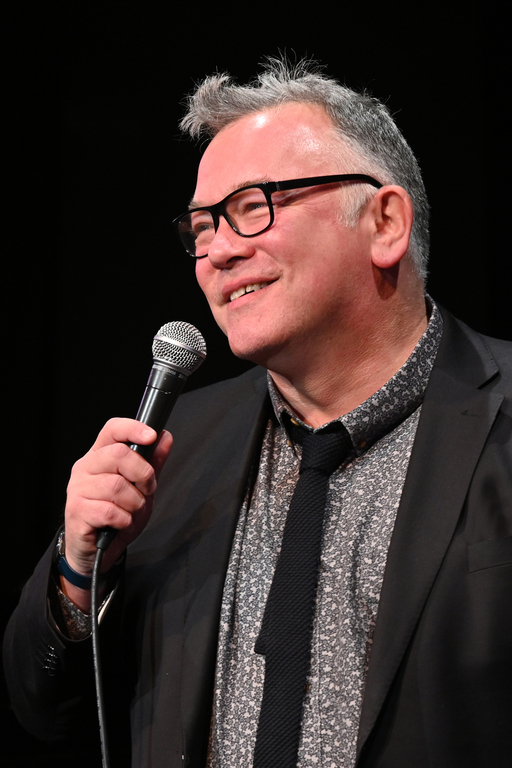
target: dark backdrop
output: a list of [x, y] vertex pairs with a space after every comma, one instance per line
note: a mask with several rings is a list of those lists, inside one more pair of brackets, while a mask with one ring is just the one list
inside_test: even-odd
[[[173, 319], [190, 321], [203, 331], [209, 350], [208, 360], [190, 383], [195, 387], [237, 373], [246, 366], [232, 357], [194, 281], [193, 266], [175, 241], [170, 219], [184, 208], [192, 192], [200, 149], [180, 137], [177, 123], [184, 109], [179, 103], [195, 81], [216, 70], [229, 70], [242, 82], [253, 75], [261, 58], [285, 49], [290, 56], [312, 56], [327, 65], [327, 72], [354, 87], [366, 87], [387, 102], [420, 161], [432, 206], [432, 253], [429, 289], [435, 298], [481, 332], [512, 338], [509, 308], [508, 245], [508, 72], [504, 69], [499, 22], [492, 5], [470, 11], [467, 3], [393, 5], [365, 3], [359, 8], [318, 0], [307, 10], [294, 5], [182, 3], [178, 6], [110, 0], [102, 8], [87, 0], [60, 4], [17, 5], [7, 21], [9, 51], [5, 193], [8, 231], [4, 259], [6, 430], [8, 449], [3, 460], [7, 546], [3, 558], [3, 617], [10, 612], [24, 583], [61, 519], [66, 482], [72, 463], [87, 450], [104, 421], [112, 415], [134, 415], [151, 365], [151, 338], [163, 323]], [[51, 758], [26, 738], [12, 725], [16, 756], [8, 758], [12, 765], [43, 765]]]

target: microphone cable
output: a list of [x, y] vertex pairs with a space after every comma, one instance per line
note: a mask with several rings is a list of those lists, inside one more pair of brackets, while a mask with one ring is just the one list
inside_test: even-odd
[[99, 622], [98, 611], [100, 571], [104, 552], [108, 546], [112, 537], [106, 542], [106, 546], [102, 547], [101, 542], [106, 539], [100, 534], [98, 538], [97, 549], [93, 570], [91, 588], [91, 620], [93, 660], [96, 694], [96, 698], [102, 759], [102, 764], [103, 768], [110, 768], [110, 759], [108, 743], [106, 722], [103, 689], [103, 682], [101, 668], [101, 657], [99, 643]]

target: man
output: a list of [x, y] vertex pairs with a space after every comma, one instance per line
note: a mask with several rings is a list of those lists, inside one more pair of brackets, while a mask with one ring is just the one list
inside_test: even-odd
[[[325, 481], [325, 511], [308, 628], [307, 679], [300, 680], [300, 731], [291, 764], [310, 766], [475, 767], [508, 765], [512, 751], [512, 622], [510, 608], [512, 564], [510, 345], [479, 336], [440, 310], [424, 293], [428, 208], [417, 162], [384, 106], [367, 96], [356, 94], [302, 65], [292, 72], [281, 62], [270, 62], [258, 83], [239, 88], [222, 75], [207, 79], [191, 98], [184, 126], [193, 135], [213, 135], [200, 163], [194, 201], [176, 223], [185, 247], [196, 260], [197, 279], [234, 353], [261, 366], [237, 379], [184, 396], [170, 419], [170, 434], [161, 435], [150, 465], [125, 445], [153, 443], [156, 433], [133, 420], [116, 419], [105, 425], [92, 449], [73, 469], [66, 508], [65, 560], [78, 577], [59, 577], [59, 593], [51, 580], [54, 543], [27, 588], [6, 636], [7, 671], [16, 710], [25, 727], [41, 737], [81, 736], [94, 727], [94, 703], [88, 664], [90, 648], [86, 624], [91, 592], [76, 585], [92, 571], [97, 529], [110, 525], [119, 532], [105, 555], [104, 570], [118, 578], [116, 562], [129, 546], [124, 577], [120, 576], [102, 619], [107, 693], [120, 740], [127, 742], [129, 708], [133, 766], [258, 766], [270, 764], [288, 737], [277, 738], [264, 758], [267, 722], [284, 714], [267, 704], [277, 694], [270, 679], [273, 628], [281, 621], [269, 605], [302, 605], [292, 585], [275, 599], [300, 469], [310, 436], [343, 433], [349, 446]], [[307, 535], [292, 560], [292, 581], [302, 578], [302, 553], [310, 547]], [[284, 626], [283, 656], [298, 631]]]

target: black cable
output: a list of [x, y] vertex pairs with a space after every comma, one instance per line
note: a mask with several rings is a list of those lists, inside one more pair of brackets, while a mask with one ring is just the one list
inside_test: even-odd
[[110, 760], [108, 746], [107, 731], [105, 713], [103, 691], [103, 684], [101, 670], [101, 660], [99, 642], [98, 604], [99, 592], [99, 578], [104, 549], [98, 546], [92, 575], [91, 594], [91, 610], [92, 632], [93, 661], [95, 680], [97, 706], [99, 725], [102, 759], [102, 764], [103, 768], [110, 768]]

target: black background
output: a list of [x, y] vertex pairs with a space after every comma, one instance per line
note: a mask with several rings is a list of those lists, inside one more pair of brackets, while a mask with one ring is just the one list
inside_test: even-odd
[[[472, 8], [466, 3], [411, 5], [368, 3], [355, 7], [319, 1], [301, 10], [296, 4], [159, 4], [110, 1], [101, 6], [81, 0], [63, 4], [17, 5], [6, 20], [8, 50], [7, 127], [4, 213], [7, 221], [4, 257], [4, 425], [4, 518], [7, 534], [2, 562], [3, 618], [10, 612], [23, 585], [60, 522], [67, 479], [72, 463], [89, 448], [103, 422], [111, 416], [135, 414], [151, 364], [151, 338], [163, 323], [174, 319], [190, 321], [204, 332], [209, 358], [190, 383], [194, 387], [236, 374], [247, 366], [232, 357], [194, 281], [193, 264], [179, 248], [170, 222], [192, 195], [200, 150], [178, 134], [183, 97], [204, 75], [228, 69], [241, 83], [254, 75], [262, 58], [284, 50], [292, 57], [313, 57], [326, 65], [326, 71], [351, 87], [365, 87], [387, 102], [419, 159], [432, 207], [432, 254], [428, 290], [440, 302], [479, 331], [510, 339], [508, 231], [509, 116], [508, 80], [500, 24], [492, 3]], [[36, 746], [15, 727], [4, 705], [17, 757], [8, 757], [8, 765], [44, 765], [51, 760], [41, 746]]]

